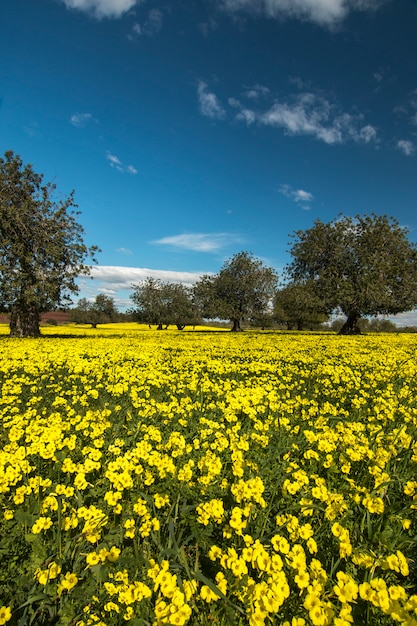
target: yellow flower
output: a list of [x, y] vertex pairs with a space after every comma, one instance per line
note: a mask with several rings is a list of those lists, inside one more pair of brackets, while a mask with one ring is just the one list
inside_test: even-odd
[[134, 610], [131, 606], [127, 606], [124, 614], [123, 615], [123, 619], [126, 621], [130, 621], [134, 616]]
[[86, 557], [86, 562], [88, 566], [93, 566], [97, 565], [102, 562], [100, 556], [95, 552], [90, 552]]
[[168, 495], [162, 496], [159, 494], [155, 494], [154, 497], [154, 501], [155, 507], [159, 509], [169, 504], [169, 497]]
[[127, 538], [132, 538], [134, 537], [136, 532], [135, 525], [135, 520], [133, 519], [127, 519], [124, 524], [124, 528], [126, 529], [125, 536]]
[[310, 577], [307, 571], [305, 570], [299, 570], [298, 574], [295, 575], [294, 580], [298, 587], [301, 589], [308, 587], [310, 581]]
[[10, 607], [2, 606], [0, 608], [0, 626], [2, 626], [8, 622], [11, 618], [12, 614]]
[[107, 553], [106, 557], [109, 562], [116, 562], [120, 555], [121, 549], [114, 546], [113, 545]]
[[363, 498], [362, 503], [368, 510], [369, 512], [378, 514], [382, 514], [384, 511], [384, 503], [381, 497], [368, 495]]
[[120, 608], [116, 603], [109, 601], [111, 602], [107, 602], [104, 606], [104, 610], [107, 612], [114, 612], [118, 613], [120, 612]]
[[54, 579], [58, 576], [61, 571], [61, 566], [56, 563], [57, 562], [52, 561], [48, 566], [48, 568], [44, 570], [37, 568], [35, 571], [34, 576], [41, 585], [46, 585], [49, 581]]
[[50, 517], [39, 517], [33, 525], [32, 528], [32, 532], [33, 534], [37, 534], [41, 533], [42, 530], [46, 530], [50, 528], [52, 525], [52, 521]]
[[75, 587], [78, 581], [78, 579], [77, 574], [68, 572], [60, 582], [59, 581], [58, 588], [58, 595], [62, 595], [61, 594], [63, 590], [69, 591]]
[[217, 601], [220, 599], [220, 595], [208, 586], [207, 585], [203, 585], [200, 590], [200, 595], [201, 599], [208, 603], [212, 602], [213, 601]]

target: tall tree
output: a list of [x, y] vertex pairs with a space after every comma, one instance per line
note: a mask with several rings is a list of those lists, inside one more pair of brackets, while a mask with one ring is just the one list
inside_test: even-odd
[[179, 283], [170, 283], [149, 277], [138, 285], [133, 285], [134, 291], [130, 296], [133, 302], [136, 306], [135, 311], [135, 316], [138, 321], [156, 325], [158, 330], [173, 324], [181, 331], [187, 325], [196, 325], [201, 319], [192, 298], [192, 291], [184, 285]]
[[89, 267], [83, 262], [90, 255], [93, 261], [97, 246], [88, 248], [83, 241], [84, 230], [77, 221], [73, 193], [64, 199], [55, 200], [55, 184], [43, 184], [43, 176], [36, 173], [31, 165], [23, 165], [22, 160], [11, 151], [6, 151], [4, 158], [0, 158], [0, 308], [10, 314], [10, 335], [24, 337], [39, 335], [40, 313], [57, 307], [70, 301], [70, 294], [79, 291], [75, 279], [81, 274], [89, 274]]
[[413, 309], [417, 304], [417, 247], [408, 240], [408, 232], [394, 218], [372, 214], [368, 216], [341, 217], [329, 223], [317, 220], [311, 228], [304, 231], [296, 231], [294, 235], [295, 241], [290, 251], [294, 260], [287, 266], [287, 273], [293, 281], [311, 281], [317, 294], [327, 311], [339, 310], [348, 318], [339, 333], [344, 334], [360, 333], [358, 322], [361, 316], [375, 316], [379, 314], [394, 314]]
[[227, 319], [232, 322], [232, 331], [242, 331], [241, 322], [250, 320], [265, 313], [271, 303], [276, 288], [278, 277], [274, 269], [266, 266], [262, 261], [256, 258], [249, 252], [243, 251], [235, 255], [225, 263], [217, 275], [205, 275], [196, 284], [194, 289], [196, 300], [199, 304], [203, 317]]

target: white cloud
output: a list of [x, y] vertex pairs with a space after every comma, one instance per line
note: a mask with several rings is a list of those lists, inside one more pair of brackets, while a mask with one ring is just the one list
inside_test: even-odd
[[398, 326], [417, 326], [417, 310], [405, 312], [387, 318]]
[[411, 156], [415, 151], [415, 147], [414, 145], [411, 141], [407, 140], [399, 140], [397, 143], [397, 147], [407, 156]]
[[126, 13], [142, 0], [62, 0], [67, 8], [73, 9], [85, 12], [98, 19], [107, 18], [118, 18]]
[[111, 167], [123, 173], [126, 172], [133, 175], [137, 174], [138, 170], [132, 165], [124, 166], [120, 159], [115, 155], [114, 155], [107, 150], [106, 157]]
[[78, 128], [83, 128], [91, 122], [95, 121], [91, 113], [77, 113], [79, 112], [75, 113], [71, 116], [70, 121], [72, 125]]
[[366, 125], [360, 129], [358, 135], [358, 139], [365, 142], [366, 143], [368, 143], [376, 139], [377, 135], [377, 131], [374, 127], [370, 125]]
[[386, 0], [219, 0], [220, 5], [226, 10], [233, 13], [238, 12], [244, 12], [264, 15], [269, 18], [278, 19], [298, 19], [304, 21], [310, 21], [326, 27], [333, 27], [343, 21], [351, 11], [358, 10], [375, 10]]
[[121, 247], [116, 250], [116, 251], [120, 253], [128, 255], [132, 255], [134, 253], [131, 250], [124, 247]]
[[294, 198], [296, 202], [311, 202], [313, 199], [313, 194], [309, 192], [307, 192], [301, 189], [299, 189], [294, 192]]
[[225, 111], [215, 94], [209, 91], [206, 82], [200, 81], [198, 85], [198, 96], [200, 108], [202, 115], [211, 119], [224, 119], [226, 115]]
[[260, 125], [283, 128], [286, 133], [292, 135], [310, 135], [328, 144], [340, 144], [350, 140], [360, 143], [368, 143], [377, 139], [377, 131], [373, 126], [369, 125], [362, 126], [363, 115], [352, 115], [341, 111], [339, 107], [320, 95], [310, 92], [306, 92], [299, 94], [295, 94], [289, 101], [283, 102], [276, 101], [268, 110], [261, 112], [243, 106], [237, 101], [233, 100], [234, 107], [240, 106], [241, 108], [235, 119], [245, 121], [248, 125], [256, 120]]
[[266, 87], [261, 85], [255, 85], [255, 86], [251, 88], [246, 90], [243, 95], [247, 98], [256, 101], [264, 97], [266, 97], [270, 94], [270, 90]]
[[157, 9], [151, 9], [149, 12], [148, 17], [145, 23], [144, 27], [144, 31], [148, 36], [152, 36], [159, 33], [162, 29], [162, 25], [163, 15], [161, 11]]
[[417, 88], [409, 92], [406, 101], [402, 103], [394, 108], [394, 112], [398, 115], [407, 118], [409, 122], [413, 125], [417, 125]]
[[202, 252], [216, 252], [227, 245], [234, 242], [242, 243], [242, 240], [239, 236], [227, 233], [214, 233], [210, 234], [200, 233], [190, 233], [166, 237], [152, 242], [153, 244], [166, 245], [181, 249]]
[[149, 277], [172, 283], [181, 283], [190, 287], [194, 285], [206, 272], [181, 272], [143, 268], [138, 268], [122, 266], [101, 266], [99, 265], [90, 267], [90, 277], [82, 276], [78, 279], [79, 292], [77, 298], [86, 298], [92, 302], [98, 294], [104, 294], [114, 299], [116, 306], [123, 310], [132, 306], [132, 302], [129, 297], [133, 292], [133, 285], [137, 284]]
[[293, 200], [295, 202], [305, 210], [309, 210], [309, 204], [313, 201], [314, 197], [312, 193], [301, 189], [293, 189], [289, 184], [284, 184], [280, 186], [279, 191], [281, 193], [286, 197]]
[[[248, 125], [256, 122], [260, 125], [281, 128], [289, 135], [309, 135], [328, 144], [340, 144], [350, 141], [361, 143], [369, 143], [378, 141], [376, 128], [369, 124], [363, 125], [363, 114], [351, 114], [344, 112], [338, 104], [330, 101], [319, 93], [309, 92], [291, 94], [286, 101], [276, 101], [267, 109], [262, 111], [259, 106], [255, 108], [257, 102], [254, 93], [266, 96], [268, 90], [258, 86], [258, 90], [246, 92], [242, 95], [252, 101], [247, 106], [234, 97], [228, 98], [228, 105], [239, 112], [230, 114], [235, 121], [242, 121]], [[214, 119], [223, 119], [229, 116], [218, 100], [216, 94], [208, 91], [206, 82], [200, 82], [198, 90], [200, 102], [200, 110], [204, 116]]]
[[146, 268], [139, 268], [120, 266], [92, 266], [90, 276], [95, 281], [99, 281], [101, 286], [105, 285], [108, 290], [115, 292], [122, 290], [130, 290], [132, 285], [140, 282], [148, 277], [176, 283], [181, 283], [191, 285], [198, 281], [203, 273], [189, 272], [179, 272], [168, 270], [162, 270]]
[[109, 152], [107, 152], [106, 157], [112, 167], [116, 169], [121, 172], [123, 172], [123, 167], [121, 162], [119, 158]]

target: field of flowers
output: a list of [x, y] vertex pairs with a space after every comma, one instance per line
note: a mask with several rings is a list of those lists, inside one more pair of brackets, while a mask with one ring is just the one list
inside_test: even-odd
[[159, 332], [135, 325], [114, 325], [95, 329], [72, 327], [43, 329], [48, 336], [33, 341], [0, 337], [0, 624], [32, 625], [217, 625], [348, 626], [352, 624], [417, 626], [417, 335], [373, 335], [344, 338], [330, 334], [178, 331]]

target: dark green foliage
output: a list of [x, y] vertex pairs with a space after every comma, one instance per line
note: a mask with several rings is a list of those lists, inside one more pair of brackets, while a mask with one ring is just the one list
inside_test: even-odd
[[406, 231], [393, 217], [370, 215], [371, 216], [341, 217], [329, 223], [324, 223], [317, 219], [312, 228], [294, 233], [295, 241], [290, 251], [294, 260], [287, 268], [288, 275], [295, 282], [310, 280], [318, 297], [322, 302], [326, 311], [339, 310], [348, 317], [340, 332], [346, 334], [360, 332], [358, 321], [361, 316], [370, 316], [394, 314], [413, 309], [417, 304], [417, 252], [416, 245], [409, 242]]
[[307, 281], [302, 283], [290, 283], [275, 293], [274, 302], [274, 318], [279, 323], [285, 323], [290, 330], [294, 329], [301, 330], [318, 328], [327, 318], [325, 307], [317, 294], [311, 281]]
[[78, 302], [77, 306], [70, 311], [70, 320], [78, 323], [91, 324], [94, 328], [99, 324], [115, 322], [119, 314], [112, 298], [103, 294], [98, 294], [93, 302], [89, 302], [86, 298], [81, 298]]
[[10, 314], [10, 332], [12, 336], [39, 336], [40, 314], [69, 301], [70, 294], [77, 292], [76, 278], [81, 274], [88, 274], [89, 268], [83, 263], [88, 255], [94, 257], [97, 247], [87, 248], [83, 241], [83, 229], [76, 219], [77, 213], [69, 209], [75, 207], [73, 193], [66, 199], [54, 200], [55, 184], [42, 184], [43, 176], [35, 173], [31, 165], [23, 165], [21, 158], [9, 150], [0, 161], [0, 309]]
[[199, 323], [201, 319], [193, 300], [192, 290], [184, 285], [179, 283], [170, 283], [155, 279], [149, 277], [139, 285], [133, 285], [134, 291], [131, 298], [135, 306], [135, 316], [137, 321], [154, 325], [160, 330], [171, 325], [176, 325], [180, 331], [187, 325], [194, 325]]
[[200, 307], [203, 317], [227, 319], [233, 323], [232, 331], [241, 330], [241, 322], [255, 319], [267, 312], [272, 300], [276, 287], [278, 278], [275, 269], [265, 266], [263, 262], [247, 252], [239, 252], [225, 263], [218, 274], [211, 276], [206, 274], [195, 286], [195, 292], [196, 301]]

